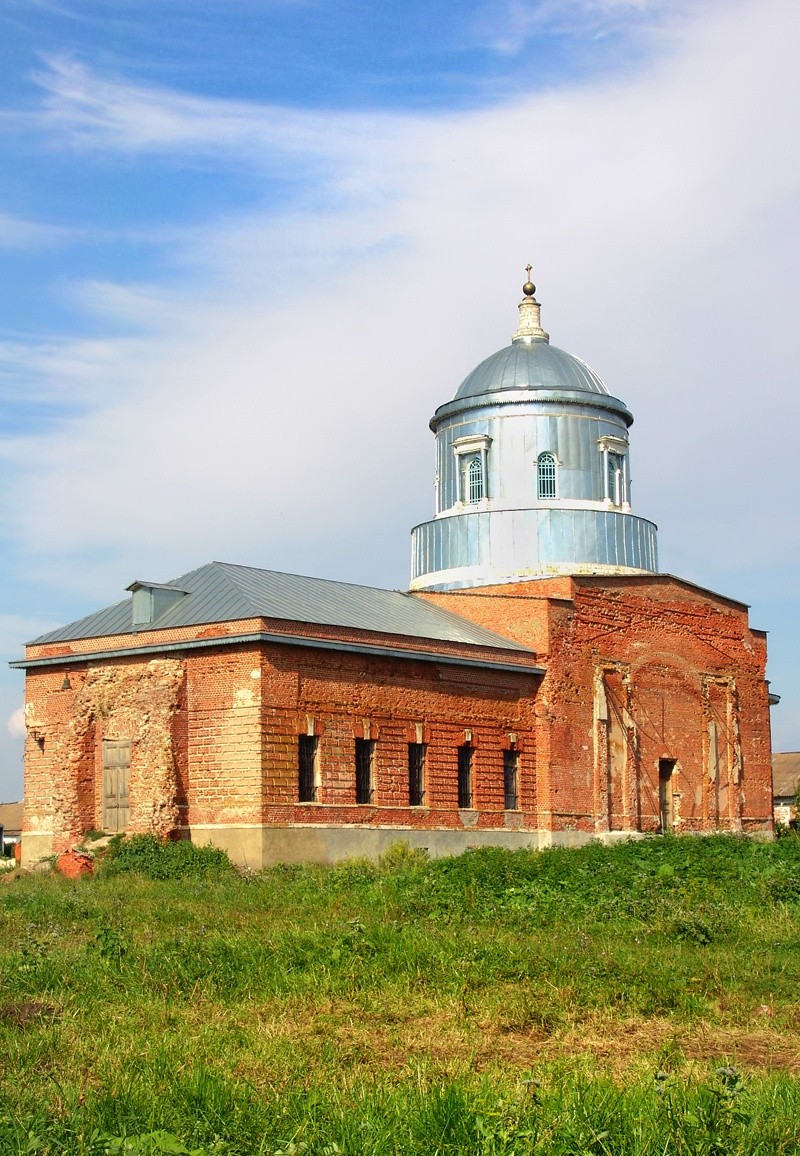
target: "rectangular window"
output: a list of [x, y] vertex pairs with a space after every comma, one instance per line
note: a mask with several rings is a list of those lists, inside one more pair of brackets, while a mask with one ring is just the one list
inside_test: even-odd
[[616, 453], [608, 452], [608, 496], [613, 505], [622, 505], [626, 499], [625, 490], [624, 460], [622, 455]]
[[504, 809], [509, 810], [516, 810], [518, 806], [518, 753], [514, 750], [505, 750], [503, 754], [504, 774]]
[[317, 762], [318, 740], [316, 736], [311, 735], [299, 735], [298, 740], [298, 798], [300, 802], [317, 802]]
[[423, 806], [425, 799], [425, 789], [424, 778], [425, 756], [426, 747], [424, 743], [413, 742], [408, 744], [409, 806]]
[[375, 744], [374, 740], [355, 739], [356, 796], [356, 804], [372, 804], [374, 796], [374, 750]]
[[463, 809], [470, 809], [472, 805], [472, 774], [473, 748], [466, 745], [458, 746], [458, 808]]

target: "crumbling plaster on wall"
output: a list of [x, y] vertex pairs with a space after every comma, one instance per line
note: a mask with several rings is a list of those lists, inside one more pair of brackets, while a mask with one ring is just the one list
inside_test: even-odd
[[180, 705], [185, 675], [184, 663], [177, 659], [155, 659], [145, 664], [105, 665], [90, 668], [76, 692], [70, 718], [58, 732], [52, 756], [53, 780], [53, 832], [56, 845], [75, 838], [89, 827], [102, 823], [102, 739], [131, 739], [129, 830], [166, 836], [178, 826], [178, 786], [172, 734], [172, 720]]

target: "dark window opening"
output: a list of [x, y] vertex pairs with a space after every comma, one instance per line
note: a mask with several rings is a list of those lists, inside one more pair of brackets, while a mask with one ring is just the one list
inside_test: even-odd
[[473, 748], [466, 745], [458, 746], [458, 808], [463, 809], [470, 809], [472, 805], [472, 774]]
[[298, 798], [300, 802], [317, 802], [317, 750], [318, 740], [316, 736], [300, 735], [298, 739]]
[[424, 778], [425, 756], [426, 746], [422, 743], [408, 743], [409, 806], [423, 806], [425, 801]]
[[356, 804], [372, 804], [374, 795], [374, 776], [373, 769], [375, 740], [355, 739], [356, 786]]
[[659, 762], [659, 820], [661, 833], [672, 831], [674, 827], [673, 792], [672, 776], [677, 764], [676, 760], [662, 758]]
[[517, 810], [519, 801], [518, 782], [518, 753], [514, 750], [505, 750], [503, 754], [504, 774], [504, 809], [509, 810]]

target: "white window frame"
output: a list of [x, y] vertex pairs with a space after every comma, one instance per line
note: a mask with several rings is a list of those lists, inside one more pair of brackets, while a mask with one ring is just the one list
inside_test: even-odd
[[[453, 451], [456, 459], [457, 505], [474, 508], [484, 505], [488, 499], [489, 494], [488, 483], [488, 450], [492, 440], [488, 435], [472, 435], [457, 439], [452, 443]], [[469, 480], [467, 475], [469, 467], [465, 459], [478, 457], [481, 463], [483, 496], [478, 502], [469, 501]]]
[[[603, 501], [609, 506], [628, 511], [630, 507], [629, 493], [628, 452], [629, 446], [626, 439], [609, 435], [605, 435], [597, 440], [602, 459]], [[609, 477], [610, 455], [615, 455], [621, 459], [621, 469], [617, 471], [616, 493], [611, 494], [609, 484]]]

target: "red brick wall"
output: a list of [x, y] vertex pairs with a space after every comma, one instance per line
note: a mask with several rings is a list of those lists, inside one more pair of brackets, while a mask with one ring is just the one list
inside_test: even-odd
[[[520, 752], [520, 822], [536, 827], [534, 697], [538, 676], [274, 644], [260, 643], [189, 652], [181, 659], [117, 658], [87, 667], [30, 671], [27, 684], [29, 715], [46, 738], [44, 752], [30, 736], [26, 768], [26, 830], [53, 831], [56, 851], [74, 842], [87, 828], [102, 825], [102, 738], [131, 737], [131, 830], [149, 829], [146, 816], [168, 810], [175, 815], [170, 827], [275, 823], [362, 823], [432, 827], [463, 826], [457, 811], [457, 747], [469, 739], [474, 747], [474, 815], [467, 820], [477, 826], [504, 826], [503, 751], [513, 741]], [[317, 804], [298, 804], [298, 736], [311, 730], [318, 736], [321, 782]], [[138, 749], [150, 742], [149, 719], [154, 715], [168, 723], [172, 750], [169, 782], [160, 773], [150, 782]], [[375, 740], [375, 805], [358, 806], [355, 797], [355, 738]], [[408, 806], [408, 742], [417, 740], [418, 725], [427, 744], [425, 808]], [[70, 669], [72, 691], [60, 691], [66, 669]]]
[[[80, 667], [80, 654], [65, 656], [65, 666], [28, 673], [25, 831], [53, 832], [56, 851], [102, 820], [102, 739], [131, 737], [131, 829], [166, 831], [180, 826], [357, 823], [435, 828], [523, 826], [558, 831], [656, 830], [659, 824], [659, 760], [676, 761], [668, 795], [678, 830], [760, 829], [771, 823], [771, 769], [764, 636], [749, 629], [745, 607], [668, 577], [557, 578], [473, 591], [419, 595], [492, 630], [535, 648], [547, 670], [546, 676], [274, 643], [251, 643], [184, 652], [183, 656], [115, 658]], [[315, 733], [322, 776], [316, 803], [298, 803], [298, 735]], [[355, 738], [375, 740], [375, 803], [360, 807], [355, 800]], [[421, 733], [427, 745], [424, 808], [408, 807], [407, 746]], [[512, 816], [503, 811], [503, 751], [513, 740], [520, 755], [520, 811]], [[474, 747], [472, 814], [458, 813], [456, 749], [467, 741]], [[119, 639], [80, 643], [84, 653]], [[66, 669], [73, 687], [61, 690]], [[386, 641], [364, 633], [361, 642]]]
[[192, 823], [259, 823], [261, 818], [262, 784], [263, 773], [261, 739], [261, 660], [259, 646], [253, 645], [188, 653], [187, 658], [187, 780], [185, 821]]
[[[503, 750], [512, 734], [524, 752], [521, 757], [522, 807], [535, 808], [533, 700], [538, 677], [530, 675], [469, 669], [431, 663], [311, 650], [304, 653], [299, 675], [297, 648], [275, 646], [265, 648], [262, 684], [264, 731], [264, 818], [266, 822], [393, 823], [415, 826], [461, 826], [457, 811], [456, 750], [471, 729], [474, 748], [475, 807], [480, 825], [503, 825]], [[318, 804], [297, 804], [297, 737], [311, 728], [318, 737], [321, 783]], [[355, 800], [355, 739], [368, 737], [375, 741], [375, 805], [358, 807]], [[416, 725], [422, 726], [426, 746], [426, 808], [408, 807], [408, 743], [416, 740]]]
[[[766, 654], [764, 635], [749, 628], [746, 606], [666, 576], [559, 578], [470, 591], [424, 595], [431, 601], [518, 641], [548, 648], [540, 654], [548, 670], [537, 701], [537, 775], [543, 816], [557, 830], [657, 829], [659, 824], [659, 760], [677, 760], [673, 784], [676, 830], [761, 829], [771, 823], [771, 785], [768, 693], [764, 677]], [[709, 754], [710, 732], [718, 750]]]

